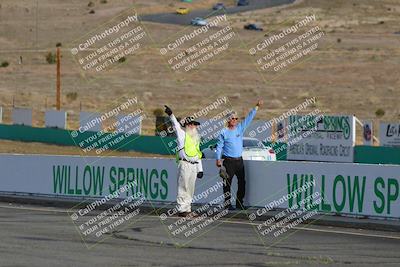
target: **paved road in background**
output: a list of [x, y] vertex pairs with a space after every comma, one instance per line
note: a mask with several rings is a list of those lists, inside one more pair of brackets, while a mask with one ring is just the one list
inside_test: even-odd
[[171, 10], [171, 13], [162, 13], [145, 15], [140, 17], [141, 20], [154, 22], [161, 23], [189, 25], [192, 19], [196, 17], [208, 18], [208, 17], [226, 13], [226, 14], [230, 14], [253, 10], [260, 9], [293, 3], [296, 0], [250, 0], [250, 5], [246, 6], [227, 6], [226, 10], [214, 11], [211, 6], [209, 10], [197, 10], [193, 11], [186, 15], [179, 15], [175, 13], [175, 10]]
[[[188, 243], [184, 247], [178, 248], [168, 235], [165, 227], [156, 216], [140, 216], [138, 221], [126, 229], [112, 234], [108, 239], [90, 249], [85, 246], [65, 209], [36, 206], [23, 206], [16, 204], [0, 203], [0, 266], [167, 266], [309, 266], [400, 266], [400, 233], [312, 226], [308, 229], [300, 228], [292, 231], [279, 242], [273, 244], [267, 240], [262, 242], [248, 221], [223, 221], [218, 227]], [[171, 218], [164, 221], [172, 223], [177, 219]]]

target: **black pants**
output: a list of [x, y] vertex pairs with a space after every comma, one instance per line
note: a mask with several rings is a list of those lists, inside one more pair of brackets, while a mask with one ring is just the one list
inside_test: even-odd
[[243, 199], [245, 195], [245, 172], [244, 168], [243, 159], [233, 159], [225, 158], [223, 162], [223, 166], [224, 165], [229, 176], [230, 177], [223, 182], [225, 182], [223, 188], [224, 193], [225, 197], [225, 201], [226, 205], [229, 205], [231, 197], [230, 190], [231, 192], [231, 187], [232, 179], [235, 174], [238, 180], [238, 188], [236, 202], [236, 206], [240, 209], [243, 205]]

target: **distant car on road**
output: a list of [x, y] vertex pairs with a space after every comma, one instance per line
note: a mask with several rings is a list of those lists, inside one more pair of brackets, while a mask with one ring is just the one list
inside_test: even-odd
[[177, 9], [176, 12], [176, 13], [181, 15], [185, 15], [190, 13], [190, 10], [187, 8], [181, 7]]
[[244, 27], [244, 29], [251, 30], [259, 31], [263, 31], [263, 28], [260, 27], [255, 24], [246, 24]]
[[213, 6], [213, 10], [220, 10], [225, 9], [225, 7], [223, 3], [217, 3]]
[[237, 5], [238, 6], [245, 6], [249, 5], [249, 0], [238, 0]]
[[205, 26], [207, 25], [207, 21], [205, 19], [198, 17], [195, 18], [191, 20], [191, 25], [198, 26]]
[[[276, 155], [274, 150], [270, 147], [263, 145], [258, 139], [254, 138], [244, 137], [243, 140], [243, 151], [242, 156], [244, 160], [249, 160], [272, 161], [276, 161]], [[216, 145], [213, 145], [208, 148], [204, 149], [202, 152], [206, 159], [216, 159]]]

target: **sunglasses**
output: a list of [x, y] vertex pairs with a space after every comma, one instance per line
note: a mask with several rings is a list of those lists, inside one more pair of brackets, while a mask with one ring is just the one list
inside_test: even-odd
[[231, 118], [231, 120], [238, 120], [240, 118]]

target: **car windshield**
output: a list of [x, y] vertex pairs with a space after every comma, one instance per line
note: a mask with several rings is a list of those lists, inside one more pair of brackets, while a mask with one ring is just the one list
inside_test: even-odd
[[247, 147], [252, 148], [250, 147], [259, 148], [263, 148], [263, 146], [261, 143], [260, 145], [260, 141], [251, 139], [244, 139], [243, 142], [243, 147]]

